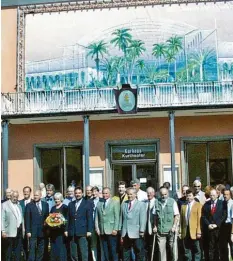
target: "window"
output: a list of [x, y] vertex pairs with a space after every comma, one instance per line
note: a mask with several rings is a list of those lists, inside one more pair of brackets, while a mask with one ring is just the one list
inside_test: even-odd
[[76, 185], [81, 185], [82, 187], [83, 181], [82, 158], [82, 147], [57, 147], [55, 148], [40, 148], [40, 154], [39, 152], [40, 157], [39, 166], [41, 175], [41, 182], [46, 184], [51, 183], [55, 186], [56, 191], [60, 191], [60, 192], [64, 193], [73, 180]]
[[196, 142], [187, 142], [185, 148], [186, 146], [185, 156], [186, 154], [186, 174], [188, 178], [189, 185], [192, 185], [193, 181], [198, 177], [201, 179], [203, 187], [210, 185], [214, 186], [218, 184], [232, 184], [232, 155], [231, 140], [216, 141]]

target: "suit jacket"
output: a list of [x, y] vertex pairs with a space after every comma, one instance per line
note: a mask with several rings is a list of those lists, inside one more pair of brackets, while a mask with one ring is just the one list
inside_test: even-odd
[[119, 228], [120, 208], [119, 202], [115, 201], [117, 200], [109, 199], [108, 203], [105, 209], [103, 208], [104, 204], [104, 200], [100, 201], [97, 203], [95, 221], [95, 226], [96, 230], [99, 230], [101, 235], [105, 234], [108, 235], [112, 234], [113, 229], [114, 230], [118, 230]]
[[[25, 204], [25, 199], [23, 199], [19, 201], [20, 205], [22, 209], [23, 215], [24, 217], [26, 207]], [[29, 202], [32, 202], [32, 198], [31, 201]]]
[[[155, 204], [155, 203], [157, 200], [158, 199], [155, 198], [151, 199], [150, 204], [150, 209], [148, 214], [149, 199], [145, 201], [146, 207], [146, 211], [147, 215], [150, 214], [149, 215], [149, 220], [148, 220], [147, 221], [147, 223], [146, 232], [150, 235], [152, 235], [153, 231], [154, 223], [154, 216], [153, 211]], [[147, 217], [147, 218], [148, 219], [148, 216]]]
[[[2, 205], [2, 209], [1, 224], [1, 229], [3, 232], [4, 230], [7, 235], [7, 237], [16, 237], [17, 233], [17, 215], [12, 205], [10, 200], [6, 200]], [[22, 229], [24, 225], [23, 213], [22, 215], [22, 209], [20, 205], [18, 204], [21, 213], [22, 223]]]
[[[201, 234], [201, 221], [202, 209], [202, 205], [198, 202], [195, 201], [192, 206], [189, 219], [189, 230], [191, 239], [195, 240], [197, 239], [196, 236], [197, 234]], [[181, 206], [180, 222], [180, 226], [181, 238], [184, 239], [186, 235], [188, 225], [186, 221], [186, 210], [188, 206], [188, 204], [185, 204]]]
[[211, 200], [207, 201], [204, 205], [203, 208], [203, 217], [204, 225], [208, 226], [211, 224], [216, 224], [219, 228], [223, 222], [224, 223], [227, 217], [227, 202], [218, 199], [216, 205], [216, 211], [213, 216], [211, 213]]
[[129, 237], [130, 238], [138, 238], [140, 237], [139, 232], [145, 232], [146, 226], [146, 204], [137, 200], [136, 199], [131, 209], [129, 211], [129, 200], [126, 201], [121, 204], [121, 214], [119, 226], [119, 230], [121, 230], [121, 236], [124, 237], [127, 233]]
[[25, 230], [26, 234], [31, 232], [31, 236], [34, 237], [44, 237], [45, 230], [44, 225], [44, 223], [49, 214], [49, 208], [48, 203], [45, 202], [41, 200], [42, 209], [42, 213], [40, 214], [37, 207], [35, 202], [33, 201], [27, 204], [25, 210]]
[[77, 211], [76, 210], [76, 200], [69, 203], [68, 208], [67, 226], [66, 227], [69, 236], [86, 236], [87, 232], [92, 232], [94, 223], [93, 220], [93, 213], [94, 205], [93, 201], [89, 200], [87, 200], [83, 198], [81, 203]]

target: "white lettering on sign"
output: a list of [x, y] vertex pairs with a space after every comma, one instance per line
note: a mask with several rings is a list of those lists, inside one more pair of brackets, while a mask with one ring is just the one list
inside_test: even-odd
[[141, 154], [142, 152], [142, 150], [140, 149], [125, 149], [125, 154], [132, 154], [130, 153], [135, 154]]
[[129, 154], [123, 153], [122, 155], [122, 159], [137, 158], [144, 158], [145, 156], [145, 154], [143, 153], [133, 153]]

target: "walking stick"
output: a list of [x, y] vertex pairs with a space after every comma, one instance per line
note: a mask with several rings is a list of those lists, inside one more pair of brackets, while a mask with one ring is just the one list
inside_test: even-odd
[[156, 234], [155, 232], [153, 238], [152, 252], [151, 257], [151, 261], [153, 261], [154, 257], [155, 244]]

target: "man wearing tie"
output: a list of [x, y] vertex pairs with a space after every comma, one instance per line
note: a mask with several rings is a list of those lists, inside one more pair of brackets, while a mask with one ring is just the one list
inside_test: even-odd
[[[65, 235], [71, 237], [72, 241], [79, 249], [81, 256], [81, 261], [88, 261], [88, 246], [87, 237], [91, 237], [93, 229], [93, 210], [94, 206], [93, 201], [85, 199], [83, 196], [83, 191], [82, 187], [76, 187], [74, 192], [76, 200], [71, 202], [68, 206], [68, 213], [66, 229]], [[72, 260], [78, 261], [78, 253], [72, 253]]]
[[22, 235], [23, 219], [21, 206], [18, 203], [18, 199], [19, 195], [17, 191], [12, 191], [10, 200], [7, 201], [2, 204], [1, 228], [2, 237], [4, 240], [5, 246], [4, 244], [5, 249], [2, 249], [4, 256], [2, 256], [2, 260], [7, 261], [15, 260], [16, 261], [20, 261], [20, 257], [21, 245]]
[[194, 200], [194, 196], [195, 194], [194, 190], [190, 188], [186, 192], [187, 202], [188, 200], [187, 204], [182, 205], [181, 209], [180, 224], [180, 229], [181, 239], [183, 240], [183, 244], [185, 253], [185, 260], [188, 261], [192, 261], [194, 256], [194, 261], [200, 261], [201, 259], [201, 252], [199, 242], [200, 237], [201, 239], [201, 223], [202, 205]]
[[[156, 246], [156, 242], [154, 242], [155, 238], [154, 233], [153, 235], [154, 221], [153, 210], [155, 203], [157, 200], [155, 197], [155, 192], [154, 188], [150, 187], [148, 187], [147, 190], [147, 194], [148, 200], [145, 201], [146, 205], [147, 217], [146, 229], [145, 234], [145, 247], [147, 258], [147, 260], [151, 260], [153, 245], [154, 243]], [[154, 257], [153, 260], [157, 259], [156, 258], [155, 255], [152, 256]]]
[[106, 187], [103, 190], [103, 200], [99, 201], [96, 208], [95, 227], [97, 233], [100, 237], [101, 242], [103, 251], [104, 261], [118, 261], [117, 248], [117, 234], [119, 227], [120, 206], [118, 202], [117, 201], [110, 198], [110, 188]]
[[211, 200], [206, 202], [204, 206], [203, 207], [203, 218], [204, 224], [208, 227], [209, 249], [209, 261], [218, 260], [220, 260], [219, 241], [219, 232], [222, 225], [225, 221], [227, 217], [227, 206], [226, 202], [218, 199], [217, 191], [213, 188], [210, 192], [210, 196]]
[[25, 232], [29, 241], [29, 252], [28, 261], [40, 261], [43, 259], [44, 249], [44, 240], [45, 236], [44, 223], [49, 214], [49, 207], [47, 203], [42, 201], [41, 200], [41, 191], [37, 189], [34, 193], [34, 200], [26, 205], [25, 214]]
[[[26, 205], [32, 201], [31, 197], [30, 199], [31, 193], [31, 187], [27, 186], [23, 188], [23, 193], [24, 197], [23, 199], [19, 201], [21, 208], [22, 208], [23, 216], [24, 217]], [[23, 235], [23, 242], [22, 247], [23, 245], [23, 251], [24, 257], [27, 261], [28, 257], [28, 240], [26, 235]]]
[[119, 226], [119, 230], [121, 230], [121, 235], [123, 239], [123, 261], [129, 261], [131, 256], [131, 246], [133, 246], [133, 249], [136, 256], [137, 261], [144, 261], [144, 240], [143, 240], [146, 227], [146, 204], [136, 199], [137, 193], [136, 188], [128, 188], [127, 190], [128, 200], [122, 203], [121, 208], [121, 214]]

